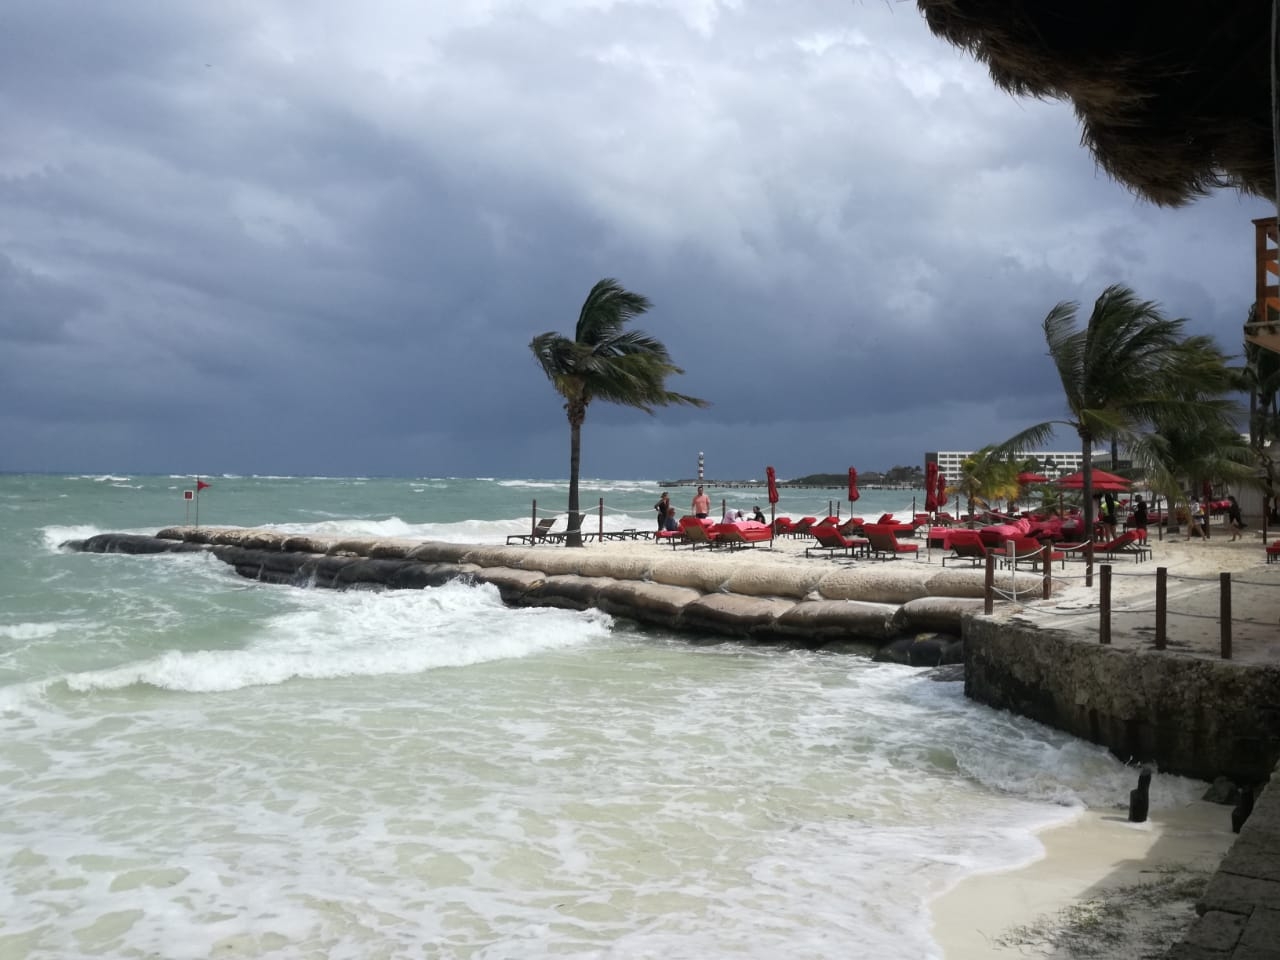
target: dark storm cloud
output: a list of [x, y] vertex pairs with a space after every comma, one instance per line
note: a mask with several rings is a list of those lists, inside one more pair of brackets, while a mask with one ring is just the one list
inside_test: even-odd
[[700, 449], [721, 474], [758, 475], [770, 461], [784, 474], [920, 462], [924, 449], [978, 447], [1062, 410], [1038, 325], [1059, 299], [1089, 304], [1108, 283], [1127, 282], [1234, 351], [1252, 287], [1252, 225], [1266, 207], [1224, 194], [1182, 212], [1145, 207], [1094, 171], [1067, 106], [1013, 100], [994, 90], [983, 69], [929, 35], [912, 4], [723, 2], [378, 4], [250, 3], [7, 3], [0, 23], [0, 317], [0, 442], [5, 468], [561, 476], [568, 471], [563, 407], [529, 354], [528, 339], [547, 329], [569, 332], [590, 284], [611, 275], [655, 302], [641, 325], [665, 341], [686, 373], [670, 386], [714, 401], [710, 410], [668, 409], [653, 417], [596, 404], [587, 416], [584, 471], [598, 475], [689, 475]]

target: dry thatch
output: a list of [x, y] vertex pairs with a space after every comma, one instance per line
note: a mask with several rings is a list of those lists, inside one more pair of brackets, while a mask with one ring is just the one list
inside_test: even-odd
[[1082, 125], [1082, 140], [1108, 174], [1157, 204], [1177, 206], [1224, 185], [1275, 200], [1275, 160], [1271, 128], [1270, 39], [1271, 4], [1260, 0], [1229, 0], [1155, 3], [1148, 0], [916, 0], [933, 32], [986, 62], [997, 85], [1013, 94], [1072, 101]]

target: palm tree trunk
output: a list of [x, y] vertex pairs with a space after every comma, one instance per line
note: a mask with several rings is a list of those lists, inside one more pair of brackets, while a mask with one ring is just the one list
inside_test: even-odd
[[1092, 471], [1092, 441], [1090, 437], [1082, 436], [1082, 487], [1083, 501], [1082, 506], [1084, 533], [1086, 544], [1086, 585], [1092, 586], [1094, 557], [1093, 540], [1094, 521]]
[[568, 529], [566, 537], [566, 545], [572, 547], [582, 547], [581, 526], [582, 516], [579, 510], [579, 480], [581, 447], [581, 419], [570, 415], [571, 432], [571, 453], [568, 508]]

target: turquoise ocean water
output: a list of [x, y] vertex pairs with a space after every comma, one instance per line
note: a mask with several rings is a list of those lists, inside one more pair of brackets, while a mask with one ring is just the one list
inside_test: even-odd
[[[1097, 747], [965, 701], [961, 684], [932, 682], [923, 672], [855, 657], [731, 643], [700, 643], [591, 612], [504, 608], [493, 588], [454, 584], [424, 591], [343, 593], [254, 584], [207, 555], [81, 555], [59, 550], [62, 541], [108, 531], [150, 532], [188, 519], [183, 476], [0, 476], [0, 958], [470, 958], [937, 958], [927, 902], [969, 874], [1018, 865], [1040, 854], [1035, 830], [1126, 799], [1134, 774]], [[545, 513], [565, 508], [565, 481], [214, 477], [199, 501], [201, 524], [493, 542], [528, 528], [533, 498]], [[647, 481], [585, 481], [583, 504], [605, 497], [607, 527], [649, 526], [659, 488]], [[785, 491], [780, 513], [815, 513], [845, 491]], [[910, 512], [910, 493], [866, 491], [857, 512]], [[1188, 801], [1202, 785], [1157, 776], [1156, 804]], [[711, 491], [749, 509], [761, 492]], [[672, 500], [682, 508], [693, 491], [676, 489]]]

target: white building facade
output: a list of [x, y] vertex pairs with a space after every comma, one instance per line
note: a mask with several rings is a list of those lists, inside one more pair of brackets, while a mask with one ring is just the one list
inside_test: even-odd
[[[1078, 471], [1083, 468], [1083, 456], [1080, 450], [1073, 451], [1026, 451], [1015, 454], [1013, 459], [1019, 462], [1034, 460], [1040, 473], [1052, 480]], [[956, 477], [960, 475], [962, 462], [976, 451], [940, 451], [925, 453], [925, 463], [936, 462], [941, 473], [948, 477]], [[1101, 459], [1110, 460], [1110, 450], [1094, 450], [1093, 459], [1095, 464]]]

